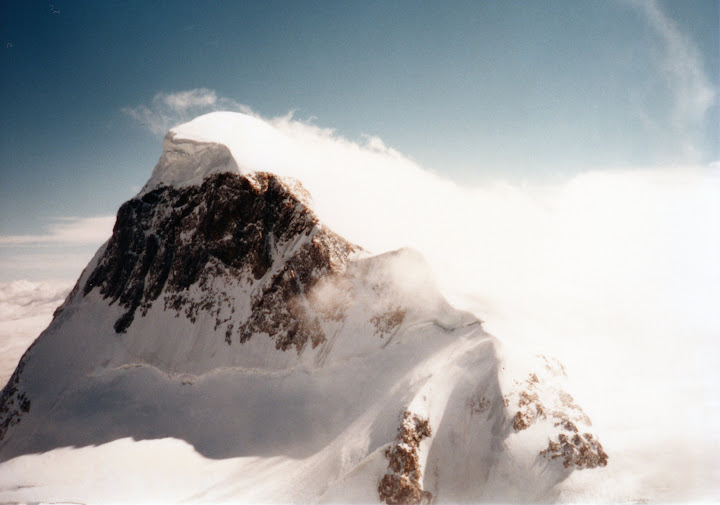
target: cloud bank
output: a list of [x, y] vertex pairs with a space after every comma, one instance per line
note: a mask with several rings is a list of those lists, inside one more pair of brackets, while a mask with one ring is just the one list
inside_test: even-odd
[[18, 361], [27, 348], [50, 322], [55, 308], [61, 304], [73, 285], [67, 282], [43, 282], [37, 283], [25, 281], [0, 283], [0, 387], [4, 386], [17, 365]]
[[26, 235], [0, 235], [0, 280], [5, 281], [24, 279], [34, 281], [63, 279], [67, 283], [77, 278], [98, 247], [110, 237], [115, 221], [115, 216], [94, 216], [92, 217], [61, 217], [51, 219], [44, 234]]
[[63, 246], [94, 244], [100, 244], [110, 237], [115, 220], [115, 216], [95, 216], [91, 217], [63, 217], [53, 218], [48, 226], [48, 232], [41, 235], [0, 235], [0, 246], [40, 246], [44, 245]]
[[0, 283], [0, 323], [21, 319], [37, 315], [38, 310], [45, 310], [50, 306], [52, 312], [64, 299], [71, 287], [70, 283], [57, 281], [39, 282], [31, 282], [22, 280], [3, 283]]

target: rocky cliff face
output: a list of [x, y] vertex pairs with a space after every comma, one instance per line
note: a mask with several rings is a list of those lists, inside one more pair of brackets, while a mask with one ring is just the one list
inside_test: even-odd
[[[280, 351], [295, 348], [298, 352], [309, 342], [314, 347], [327, 339], [304, 301], [303, 293], [309, 292], [322, 277], [344, 272], [349, 254], [360, 249], [321, 225], [308, 205], [309, 196], [298, 182], [263, 173], [246, 176], [227, 172], [209, 176], [202, 185], [183, 188], [161, 187], [127, 202], [120, 208], [113, 234], [103, 255], [82, 289], [85, 295], [97, 287], [104, 298], [127, 309], [113, 325], [117, 333], [127, 332], [137, 314], [146, 315], [149, 308], [163, 292], [164, 307], [194, 321], [202, 314], [214, 318], [216, 330], [222, 328], [226, 344], [246, 342], [255, 335], [263, 333], [271, 337]], [[228, 275], [253, 286], [250, 316], [244, 321], [232, 316], [233, 300], [225, 293], [215, 291], [211, 288], [213, 277]], [[188, 291], [194, 286], [200, 287], [201, 295], [193, 297]], [[222, 316], [223, 308], [231, 310], [230, 317]]]

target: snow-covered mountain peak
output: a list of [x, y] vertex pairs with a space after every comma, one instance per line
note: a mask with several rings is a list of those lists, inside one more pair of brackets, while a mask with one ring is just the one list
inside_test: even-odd
[[[0, 395], [0, 461], [68, 446], [95, 447], [127, 437], [137, 440], [172, 438], [186, 441], [205, 457], [230, 460], [248, 480], [200, 486], [189, 501], [424, 504], [437, 503], [552, 501], [554, 487], [576, 470], [606, 466], [608, 458], [582, 409], [565, 390], [563, 366], [543, 356], [525, 357], [486, 332], [477, 316], [453, 308], [441, 295], [429, 265], [420, 254], [408, 248], [372, 255], [333, 231], [316, 215], [301, 181], [317, 158], [301, 157], [292, 135], [249, 115], [215, 112], [173, 129], [164, 140], [164, 151], [145, 189], [120, 207], [111, 239], [101, 247], [48, 327], [23, 357]], [[21, 501], [13, 493], [27, 486], [14, 486], [0, 501]]]
[[205, 178], [213, 174], [227, 172], [248, 175], [255, 172], [268, 172], [280, 175], [294, 175], [287, 170], [293, 166], [287, 163], [286, 157], [288, 142], [287, 137], [269, 124], [258, 118], [243, 113], [227, 112], [212, 112], [170, 129], [163, 142], [163, 153], [141, 195], [163, 186], [172, 186], [178, 188], [202, 184]]

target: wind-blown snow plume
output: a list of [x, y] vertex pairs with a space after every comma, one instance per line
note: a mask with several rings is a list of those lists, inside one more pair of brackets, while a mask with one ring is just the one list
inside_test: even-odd
[[[560, 183], [517, 186], [497, 183], [478, 188], [464, 188], [434, 175], [397, 152], [374, 140], [363, 146], [288, 116], [264, 122], [256, 117], [251, 126], [215, 130], [209, 135], [229, 146], [241, 170], [264, 170], [299, 178], [314, 197], [314, 208], [335, 231], [375, 253], [409, 245], [421, 251], [431, 264], [450, 300], [483, 316], [489, 329], [505, 339], [552, 351], [562, 359], [586, 395], [583, 399], [597, 425], [611, 432], [613, 451], [627, 455], [604, 472], [625, 471], [638, 463], [647, 468], [650, 482], [672, 479], [677, 485], [654, 499], [699, 499], [710, 493], [718, 468], [713, 456], [719, 440], [704, 430], [708, 418], [720, 422], [716, 398], [719, 378], [708, 356], [716, 355], [720, 321], [715, 309], [720, 303], [720, 179], [715, 172], [697, 168], [592, 172]], [[656, 467], [648, 461], [657, 445], [677, 446], [691, 462], [684, 474], [658, 458]], [[642, 493], [648, 482], [632, 481], [616, 495], [593, 498], [619, 500]], [[207, 131], [204, 117], [175, 131], [179, 137]], [[703, 417], [697, 416], [698, 405], [705, 405]], [[692, 479], [702, 483], [692, 488]]]

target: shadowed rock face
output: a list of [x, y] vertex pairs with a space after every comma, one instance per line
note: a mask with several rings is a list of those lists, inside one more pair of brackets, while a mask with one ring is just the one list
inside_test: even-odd
[[[126, 202], [119, 210], [113, 234], [102, 257], [83, 288], [85, 296], [96, 287], [106, 299], [128, 309], [114, 324], [116, 333], [123, 333], [129, 328], [137, 314], [145, 315], [152, 304], [164, 293], [165, 309], [172, 309], [194, 321], [200, 311], [217, 316], [216, 327], [224, 322], [218, 318], [222, 296], [207, 288], [219, 271], [231, 272], [235, 276], [260, 285], [252, 299], [252, 312], [247, 321], [226, 327], [225, 339], [229, 346], [235, 336], [243, 343], [257, 333], [272, 334], [278, 349], [285, 350], [294, 346], [299, 352], [309, 339], [314, 347], [325, 339], [317, 323], [305, 316], [305, 307], [296, 295], [309, 289], [325, 274], [343, 271], [349, 254], [358, 248], [320, 225], [317, 218], [307, 205], [309, 196], [299, 183], [270, 174], [258, 173], [246, 176], [230, 173], [220, 173], [207, 178], [202, 185], [184, 188], [162, 187]], [[197, 285], [207, 296], [190, 296], [189, 288]]]

